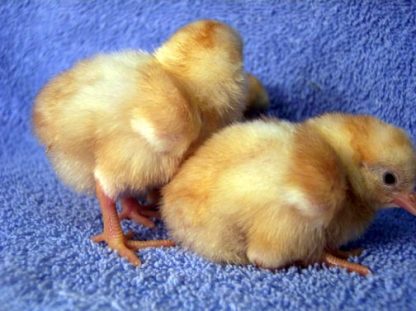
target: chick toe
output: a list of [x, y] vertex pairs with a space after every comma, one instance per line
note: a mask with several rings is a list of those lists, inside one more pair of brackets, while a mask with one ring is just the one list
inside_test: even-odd
[[362, 276], [366, 276], [370, 274], [371, 274], [371, 270], [367, 267], [363, 265], [349, 262], [346, 260], [333, 255], [327, 252], [324, 252], [322, 256], [322, 262], [330, 266], [333, 266], [343, 268], [350, 272], [355, 272]]
[[129, 248], [135, 250], [144, 249], [142, 248], [159, 247], [168, 247], [175, 246], [174, 242], [170, 240], [158, 240], [142, 241], [132, 240], [128, 240], [126, 243]]
[[101, 233], [92, 237], [92, 241], [97, 242], [106, 242], [108, 246], [111, 249], [115, 251], [122, 257], [126, 259], [135, 266], [138, 266], [142, 263], [133, 250], [127, 247], [126, 243], [131, 238], [131, 234], [124, 235], [120, 223], [116, 208], [116, 204], [114, 200], [105, 194], [99, 182], [96, 182], [96, 193], [102, 213], [104, 225], [104, 231]]
[[124, 258], [133, 265], [136, 266], [140, 266], [141, 262], [137, 255], [135, 254], [133, 250], [126, 246], [125, 243], [124, 238], [120, 240], [119, 239], [109, 238], [103, 231], [103, 233], [96, 235], [91, 238], [92, 241], [97, 243], [102, 242], [106, 242], [109, 247], [113, 250], [117, 252], [120, 256]]
[[175, 246], [175, 242], [168, 240], [151, 240], [147, 241], [133, 240], [133, 232], [129, 232], [124, 235], [122, 240], [109, 237], [104, 233], [99, 234], [92, 237], [91, 240], [97, 243], [102, 242], [106, 242], [109, 247], [113, 250], [117, 252], [120, 256], [124, 258], [134, 266], [140, 266], [141, 262], [135, 251], [146, 248], [155, 247], [166, 247]]
[[121, 201], [122, 211], [119, 215], [120, 221], [126, 219], [130, 219], [134, 221], [139, 224], [143, 225], [146, 227], [151, 228], [155, 227], [154, 222], [147, 217], [158, 217], [158, 212], [150, 210], [136, 201], [137, 200], [131, 197], [126, 198], [122, 198]]

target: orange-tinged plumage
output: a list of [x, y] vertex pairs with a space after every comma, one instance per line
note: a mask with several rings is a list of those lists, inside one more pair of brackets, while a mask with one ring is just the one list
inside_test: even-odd
[[[136, 51], [129, 51], [97, 56], [80, 62], [50, 81], [39, 94], [36, 99], [33, 115], [34, 130], [40, 141], [46, 148], [48, 156], [61, 179], [77, 191], [96, 193], [99, 199], [104, 221], [104, 233], [96, 237], [94, 241], [104, 241], [135, 265], [139, 264], [138, 257], [131, 251], [136, 247], [123, 235], [115, 209], [115, 201], [120, 197], [123, 208], [122, 218], [131, 218], [151, 227], [153, 223], [144, 216], [154, 216], [154, 211], [138, 211], [139, 205], [132, 197], [145, 192], [153, 192], [168, 182], [184, 159], [215, 131], [241, 118], [246, 107], [255, 105], [254, 101], [262, 97], [250, 92], [266, 92], [261, 88], [254, 88], [250, 86], [253, 81], [243, 69], [242, 42], [237, 32], [225, 24], [210, 20], [202, 20], [190, 24], [180, 29], [153, 54]], [[172, 244], [162, 240], [161, 245]]]
[[242, 264], [252, 263], [267, 268], [279, 268], [297, 262], [305, 264], [321, 261], [342, 266], [362, 274], [370, 272], [367, 268], [339, 259], [348, 255], [337, 250], [340, 246], [362, 234], [378, 209], [401, 202], [403, 207], [416, 215], [416, 206], [412, 192], [416, 178], [416, 157], [412, 144], [404, 132], [375, 118], [367, 116], [340, 114], [328, 114], [300, 123], [292, 123], [270, 119], [229, 126], [213, 136], [183, 165], [170, 183], [162, 189], [162, 215], [173, 239], [182, 245], [214, 261]]

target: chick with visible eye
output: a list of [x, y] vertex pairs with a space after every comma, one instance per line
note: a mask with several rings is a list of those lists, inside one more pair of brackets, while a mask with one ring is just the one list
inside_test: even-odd
[[341, 114], [327, 114], [300, 123], [266, 120], [229, 126], [213, 136], [183, 165], [170, 183], [162, 189], [162, 216], [173, 239], [182, 245], [214, 261], [241, 264], [252, 264], [271, 269], [283, 267], [295, 263], [307, 264], [317, 262], [340, 266], [364, 275], [371, 271], [366, 267], [346, 261], [350, 253], [339, 251], [340, 246], [360, 236], [369, 225], [378, 209], [391, 206], [400, 206], [416, 216], [416, 200], [413, 191], [416, 179], [416, 160], [415, 151], [408, 137], [402, 130], [369, 116]]
[[[143, 247], [172, 245], [172, 241], [132, 241], [130, 235], [124, 235], [120, 225], [120, 219], [129, 218], [151, 228], [155, 224], [147, 217], [155, 215], [153, 211], [145, 210], [134, 197], [147, 191], [153, 196], [161, 186], [168, 182], [184, 159], [200, 144], [215, 131], [232, 122], [241, 119], [249, 98], [258, 98], [255, 94], [251, 97], [248, 92], [263, 91], [258, 88], [251, 88], [249, 79], [243, 69], [242, 42], [238, 33], [230, 27], [217, 21], [201, 20], [190, 24], [180, 29], [153, 54], [142, 52], [123, 52], [98, 56], [82, 61], [50, 81], [37, 96], [33, 113], [34, 129], [56, 171], [64, 182], [80, 192], [95, 193], [99, 201], [104, 223], [104, 232], [92, 239], [97, 242], [103, 241], [134, 265], [139, 265], [140, 261], [134, 251]], [[116, 200], [120, 200], [123, 209], [119, 219], [116, 208]]]

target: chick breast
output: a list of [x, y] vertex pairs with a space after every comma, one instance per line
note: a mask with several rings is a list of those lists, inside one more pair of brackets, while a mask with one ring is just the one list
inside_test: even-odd
[[[207, 141], [181, 168], [176, 176], [163, 190], [162, 215], [173, 238], [185, 246], [210, 259], [221, 262], [242, 263], [253, 263], [270, 268], [276, 268], [297, 260], [314, 260], [319, 256], [325, 243], [324, 230], [343, 201], [343, 174], [334, 151], [324, 140], [304, 126], [296, 125], [284, 122], [258, 121], [234, 125], [223, 130]], [[318, 159], [325, 159], [322, 163]]]

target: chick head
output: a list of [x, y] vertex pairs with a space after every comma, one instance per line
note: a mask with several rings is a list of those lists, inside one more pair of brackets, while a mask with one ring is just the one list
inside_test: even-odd
[[350, 134], [350, 144], [353, 150], [353, 163], [359, 168], [358, 171], [361, 176], [363, 188], [366, 197], [373, 203], [376, 208], [386, 207], [390, 206], [401, 207], [416, 216], [416, 196], [413, 192], [415, 188], [416, 176], [416, 156], [414, 147], [408, 136], [403, 130], [383, 122], [373, 117], [367, 116], [356, 116], [349, 119], [347, 123], [347, 127]]
[[[156, 52], [156, 56], [164, 65], [174, 64], [180, 67], [179, 74], [189, 74], [192, 70], [192, 75], [197, 75], [198, 72], [205, 71], [211, 72], [214, 69], [221, 72], [222, 65], [227, 67], [230, 62], [239, 65], [242, 61], [242, 55], [243, 43], [241, 38], [237, 31], [225, 24], [214, 20], [201, 20], [188, 24], [180, 29], [169, 38]], [[219, 78], [214, 75], [213, 77]]]

